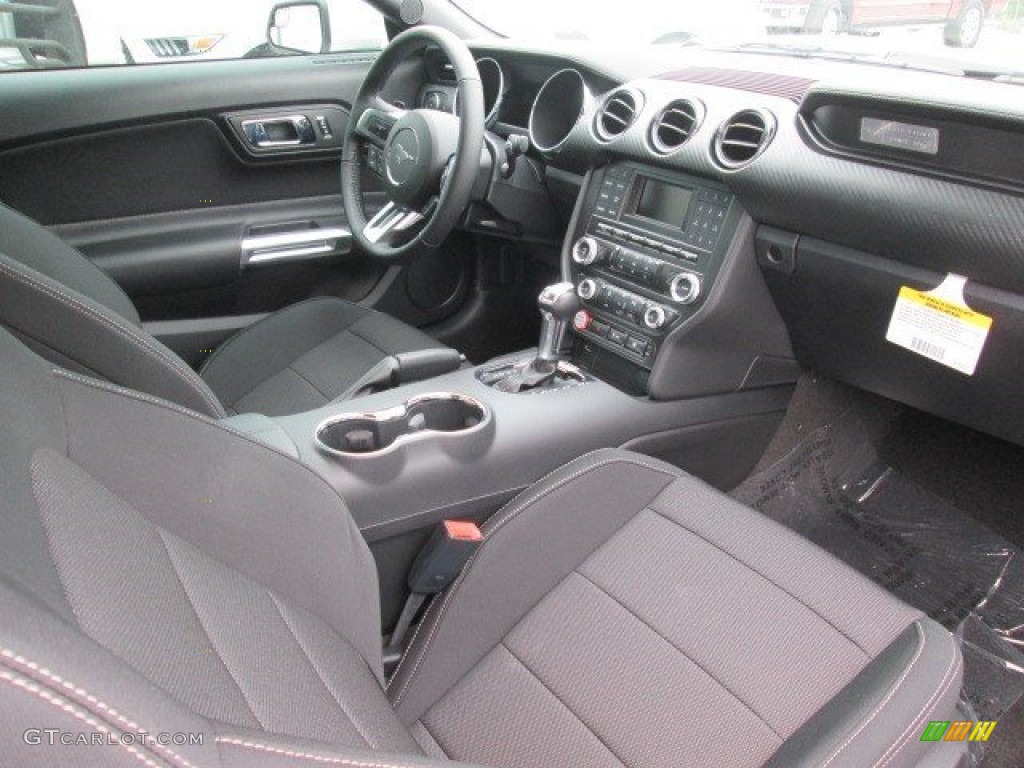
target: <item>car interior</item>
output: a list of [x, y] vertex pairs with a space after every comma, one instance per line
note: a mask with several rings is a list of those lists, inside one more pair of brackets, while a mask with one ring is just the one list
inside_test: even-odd
[[[389, 38], [383, 49], [332, 50], [325, 1], [275, 5], [264, 44], [243, 58], [115, 66], [53, 66], [0, 74], [0, 766], [440, 768], [454, 766], [1005, 768], [1024, 765], [1024, 112], [1019, 78], [794, 49], [667, 44], [617, 47], [589, 40], [506, 37], [449, 0], [372, 0]], [[274, 41], [282, 7], [311, 7], [324, 44], [307, 54]], [[43, 62], [57, 44], [10, 28], [11, 45]], [[0, 7], [0, 15], [56, 16], [44, 0]]]

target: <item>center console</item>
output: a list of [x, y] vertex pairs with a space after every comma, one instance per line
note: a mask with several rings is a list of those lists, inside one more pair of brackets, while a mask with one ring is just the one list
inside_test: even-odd
[[405, 570], [429, 530], [441, 519], [484, 519], [516, 493], [558, 466], [598, 447], [623, 446], [673, 462], [721, 488], [732, 487], [748, 474], [777, 427], [798, 372], [785, 330], [768, 295], [754, 252], [754, 224], [726, 188], [707, 180], [629, 163], [615, 163], [587, 174], [563, 247], [561, 281], [545, 288], [537, 298], [542, 325], [538, 348], [310, 411], [247, 424], [247, 429], [288, 452], [327, 481], [343, 497], [379, 562], [386, 625], [393, 621], [406, 598]]
[[629, 163], [614, 163], [594, 172], [580, 200], [572, 225], [569, 257], [564, 270], [575, 285], [582, 305], [573, 323], [577, 336], [572, 353], [572, 362], [636, 394], [647, 394], [649, 376], [669, 335], [696, 316], [709, 299], [742, 214], [728, 189], [709, 181]]

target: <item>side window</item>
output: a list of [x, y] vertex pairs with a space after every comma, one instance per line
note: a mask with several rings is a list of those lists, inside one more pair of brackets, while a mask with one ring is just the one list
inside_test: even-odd
[[149, 64], [296, 55], [312, 53], [381, 49], [387, 41], [383, 16], [362, 0], [123, 0], [0, 0], [0, 71], [23, 69]]

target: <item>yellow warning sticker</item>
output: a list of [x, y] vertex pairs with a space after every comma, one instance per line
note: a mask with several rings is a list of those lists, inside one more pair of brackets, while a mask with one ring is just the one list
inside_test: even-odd
[[963, 289], [968, 279], [962, 276], [949, 274], [940, 286], [929, 292], [919, 291], [906, 286], [901, 287], [892, 315], [886, 336], [888, 341], [967, 375], [973, 375], [992, 325], [992, 318], [970, 309], [963, 298]]

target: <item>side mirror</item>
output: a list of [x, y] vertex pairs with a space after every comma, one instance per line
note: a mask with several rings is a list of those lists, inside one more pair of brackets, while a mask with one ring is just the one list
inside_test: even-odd
[[325, 0], [287, 0], [275, 5], [270, 12], [267, 29], [267, 45], [270, 50], [285, 53], [325, 53], [330, 51], [331, 43], [329, 12]]

